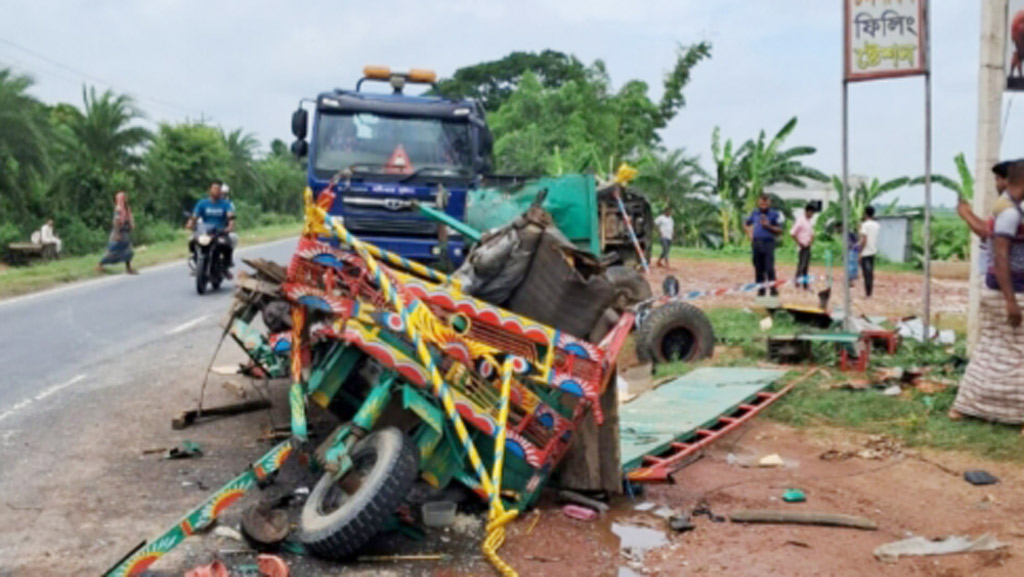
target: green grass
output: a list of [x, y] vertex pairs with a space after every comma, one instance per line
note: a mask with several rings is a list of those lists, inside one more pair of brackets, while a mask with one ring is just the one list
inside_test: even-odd
[[[0, 298], [4, 298], [36, 291], [65, 283], [101, 276], [94, 268], [104, 252], [98, 252], [93, 254], [66, 258], [22, 267], [16, 267], [0, 270]], [[188, 231], [181, 230], [174, 240], [156, 243], [146, 246], [136, 246], [133, 265], [139, 268], [186, 258], [188, 253]], [[239, 243], [242, 247], [300, 234], [301, 221], [276, 224], [239, 232]], [[123, 265], [113, 265], [107, 268], [111, 273], [123, 271]]]
[[[865, 376], [838, 372], [834, 346], [824, 343], [815, 343], [814, 352], [816, 364], [827, 369], [827, 375], [818, 375], [800, 384], [766, 413], [769, 418], [795, 426], [832, 426], [868, 433], [890, 435], [909, 446], [968, 451], [979, 456], [1024, 463], [1024, 453], [1021, 449], [1020, 427], [994, 424], [975, 420], [951, 421], [946, 415], [956, 396], [955, 386], [931, 396], [912, 389], [897, 397], [884, 396], [876, 390], [850, 391], [826, 388], [831, 384], [838, 384]], [[696, 364], [672, 363], [656, 367], [656, 377], [684, 374], [697, 366], [754, 366], [767, 360], [766, 336], [772, 334], [791, 334], [810, 330], [795, 326], [786, 313], [776, 313], [771, 331], [763, 332], [758, 325], [764, 313], [731, 308], [714, 308], [706, 311], [714, 327], [718, 342], [714, 359]], [[932, 367], [933, 372], [925, 378], [956, 382], [960, 374], [949, 362], [952, 352], [941, 347], [905, 342], [895, 356], [876, 354], [872, 356], [872, 366]], [[952, 354], [964, 355], [962, 342], [953, 349]]]

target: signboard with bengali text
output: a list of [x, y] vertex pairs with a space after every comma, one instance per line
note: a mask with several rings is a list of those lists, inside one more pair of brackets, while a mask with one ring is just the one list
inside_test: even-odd
[[926, 0], [844, 0], [845, 57], [845, 81], [855, 81], [925, 74], [927, 70], [926, 53], [927, 22], [925, 15]]

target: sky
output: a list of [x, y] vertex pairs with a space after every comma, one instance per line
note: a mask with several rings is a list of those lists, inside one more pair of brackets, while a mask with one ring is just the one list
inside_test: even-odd
[[[460, 67], [499, 58], [514, 50], [539, 51], [549, 48], [574, 54], [585, 62], [603, 59], [616, 86], [633, 78], [649, 82], [653, 97], [659, 97], [662, 78], [673, 63], [676, 46], [706, 40], [713, 44], [712, 60], [699, 64], [685, 93], [686, 106], [661, 135], [666, 147], [682, 147], [709, 163], [711, 134], [717, 125], [725, 137], [743, 142], [763, 129], [772, 134], [794, 115], [800, 124], [788, 144], [817, 147], [812, 165], [831, 175], [841, 172], [842, 4], [839, 0], [491, 0], [306, 1], [152, 0], [131, 2], [108, 0], [4, 0], [0, 25], [0, 64], [35, 77], [32, 93], [45, 102], [80, 102], [83, 82], [134, 95], [152, 123], [203, 119], [227, 129], [242, 128], [256, 134], [265, 145], [275, 137], [290, 142], [289, 119], [299, 100], [336, 87], [353, 87], [366, 64], [432, 68], [445, 77]], [[976, 135], [980, 2], [933, 1], [933, 160], [936, 172], [954, 175], [953, 156], [963, 151], [972, 167]], [[919, 77], [852, 84], [850, 88], [850, 172], [886, 179], [924, 173], [924, 81]], [[1024, 120], [1024, 104], [1005, 96], [1004, 156], [1024, 157], [1024, 136], [1011, 130]], [[918, 188], [900, 192], [901, 204], [921, 203], [922, 191]], [[935, 204], [953, 204], [953, 194], [935, 188]]]

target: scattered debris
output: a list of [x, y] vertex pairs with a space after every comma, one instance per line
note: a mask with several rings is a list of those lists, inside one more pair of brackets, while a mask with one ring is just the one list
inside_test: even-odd
[[726, 521], [725, 517], [713, 513], [710, 506], [706, 500], [701, 500], [691, 512], [691, 517], [705, 516], [714, 523], [722, 523]]
[[229, 365], [218, 365], [220, 366], [215, 366], [210, 369], [213, 373], [225, 376], [230, 376], [238, 374], [239, 370], [239, 366]]
[[763, 332], [766, 332], [772, 329], [773, 323], [772, 317], [769, 316], [762, 319], [759, 324], [760, 327]]
[[165, 459], [180, 459], [197, 458], [203, 455], [202, 447], [196, 442], [185, 440], [179, 446], [171, 448], [166, 454]]
[[233, 381], [228, 380], [222, 382], [222, 387], [226, 389], [240, 399], [244, 399], [248, 398], [248, 394], [244, 387], [238, 383]]
[[457, 503], [450, 501], [434, 501], [422, 504], [422, 515], [424, 524], [429, 527], [448, 527], [454, 524], [457, 508]]
[[282, 558], [275, 555], [265, 554], [260, 554], [257, 558], [258, 567], [261, 574], [267, 577], [289, 577], [290, 572], [288, 566]]
[[563, 506], [562, 510], [564, 515], [572, 519], [588, 522], [594, 521], [599, 518], [599, 513], [592, 509], [578, 505], [571, 504]]
[[802, 541], [792, 540], [787, 540], [785, 544], [803, 548], [811, 548], [810, 544]]
[[831, 449], [821, 454], [819, 458], [826, 461], [841, 461], [855, 457], [870, 460], [880, 460], [903, 455], [903, 448], [900, 442], [890, 437], [883, 435], [870, 435], [863, 444], [863, 448], [854, 450], [845, 450]]
[[648, 501], [644, 501], [634, 506], [634, 510], [643, 512], [653, 509], [656, 505], [655, 503]]
[[205, 565], [198, 566], [184, 574], [184, 577], [229, 577], [229, 572], [227, 566], [223, 563], [219, 561], [215, 561]]
[[[289, 535], [291, 529], [287, 511], [273, 506], [277, 503], [257, 503], [247, 509], [242, 515], [240, 524], [242, 536], [257, 550], [263, 552], [276, 551]], [[285, 500], [290, 499], [291, 495], [287, 495]]]
[[785, 466], [785, 461], [777, 454], [772, 453], [761, 458], [758, 462], [758, 466], [764, 468], [770, 468], [781, 467]]
[[559, 562], [563, 559], [560, 557], [546, 557], [535, 555], [526, 555], [525, 559], [533, 561], [547, 563]]
[[213, 535], [241, 542], [243, 538], [242, 534], [237, 530], [229, 526], [217, 524], [212, 531]]
[[971, 471], [964, 472], [964, 479], [971, 484], [977, 486], [995, 484], [999, 482], [998, 478], [983, 470], [975, 470]]
[[690, 516], [685, 514], [671, 516], [668, 520], [669, 527], [674, 531], [679, 532], [687, 532], [696, 528], [692, 521]]
[[668, 519], [676, 515], [678, 513], [673, 509], [666, 506], [662, 506], [652, 512], [656, 516], [667, 520]]
[[806, 502], [806, 498], [805, 494], [802, 490], [796, 489], [786, 489], [783, 494], [783, 501], [789, 503], [801, 503]]
[[729, 515], [731, 522], [748, 523], [793, 524], [844, 527], [867, 530], [877, 530], [877, 524], [869, 519], [850, 515], [816, 512], [765, 510], [740, 510]]
[[891, 385], [883, 390], [882, 394], [886, 396], [899, 396], [902, 392], [902, 388], [898, 385]]
[[184, 411], [172, 420], [172, 429], [176, 430], [180, 430], [196, 423], [200, 418], [230, 416], [271, 408], [271, 404], [269, 400], [259, 399], [216, 407], [211, 407]]
[[874, 550], [875, 557], [882, 562], [895, 563], [900, 556], [921, 556], [940, 555], [997, 550], [1006, 547], [1006, 544], [999, 541], [991, 534], [987, 533], [974, 540], [963, 536], [952, 536], [942, 539], [932, 540], [919, 536], [885, 544], [878, 547]]
[[610, 507], [605, 503], [596, 499], [591, 498], [571, 490], [562, 490], [558, 492], [558, 498], [560, 502], [566, 502], [573, 503], [597, 510], [602, 513], [607, 513]]
[[147, 456], [145, 455], [162, 454], [168, 452], [168, 448], [164, 447], [158, 447], [154, 448], [146, 449], [142, 451], [142, 455]]

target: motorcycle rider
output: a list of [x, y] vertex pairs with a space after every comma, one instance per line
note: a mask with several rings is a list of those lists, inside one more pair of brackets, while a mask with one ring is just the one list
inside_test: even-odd
[[[198, 201], [186, 225], [186, 229], [193, 230], [197, 220], [201, 220], [211, 231], [228, 233], [230, 241], [226, 257], [228, 262], [225, 278], [232, 279], [230, 269], [234, 266], [233, 257], [233, 251], [237, 243], [237, 236], [234, 232], [235, 222], [235, 209], [233, 203], [224, 196], [223, 182], [219, 180], [213, 180], [210, 185], [209, 192], [209, 197]], [[193, 238], [189, 245], [194, 263], [195, 257], [195, 242]]]

